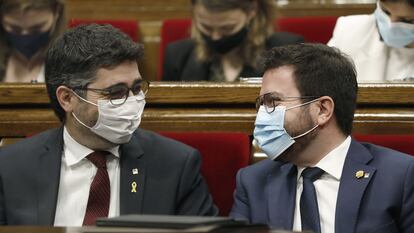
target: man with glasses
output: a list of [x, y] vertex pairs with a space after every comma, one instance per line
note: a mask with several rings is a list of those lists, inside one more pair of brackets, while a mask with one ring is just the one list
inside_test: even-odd
[[232, 217], [246, 220], [252, 223], [264, 223], [276, 228], [299, 231], [311, 231], [316, 233], [387, 232], [414, 232], [414, 168], [414, 158], [402, 153], [370, 144], [357, 142], [350, 137], [356, 104], [357, 90], [356, 74], [354, 66], [350, 60], [336, 49], [316, 44], [301, 44], [274, 48], [263, 57], [265, 71], [260, 92], [256, 105], [258, 111], [255, 123], [254, 137], [261, 149], [270, 158], [238, 171], [234, 205], [231, 212]]
[[76, 28], [67, 32], [52, 45], [46, 57], [46, 84], [52, 107], [62, 123], [62, 127], [44, 132], [0, 150], [0, 224], [17, 225], [43, 225], [70, 226], [93, 225], [97, 217], [109, 217], [127, 214], [202, 215], [217, 215], [217, 209], [214, 205], [205, 183], [199, 172], [200, 168], [200, 155], [196, 150], [180, 143], [138, 128], [145, 104], [145, 96], [149, 88], [149, 83], [142, 78], [138, 69], [137, 60], [141, 58], [143, 53], [142, 46], [133, 42], [124, 34], [108, 25], [104, 26], [93, 24]]

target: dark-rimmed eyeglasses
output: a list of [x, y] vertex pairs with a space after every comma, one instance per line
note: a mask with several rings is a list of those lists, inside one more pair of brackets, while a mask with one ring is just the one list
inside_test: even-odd
[[148, 93], [150, 83], [148, 81], [140, 79], [140, 80], [135, 81], [131, 88], [125, 83], [120, 83], [107, 88], [102, 89], [83, 87], [74, 87], [73, 90], [87, 90], [91, 91], [96, 92], [104, 96], [105, 98], [110, 100], [111, 104], [118, 106], [124, 104], [127, 99], [130, 95], [130, 92], [137, 97], [137, 100], [141, 100], [145, 99], [145, 95]]
[[311, 100], [321, 97], [319, 96], [305, 96], [291, 97], [279, 96], [276, 94], [272, 92], [271, 92], [260, 96], [256, 98], [256, 110], [259, 110], [260, 106], [264, 106], [266, 110], [266, 112], [270, 113], [274, 112], [275, 108], [283, 102], [296, 100], [299, 99], [306, 99]]

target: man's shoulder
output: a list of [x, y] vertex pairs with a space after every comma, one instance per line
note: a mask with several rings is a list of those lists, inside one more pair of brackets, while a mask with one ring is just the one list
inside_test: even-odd
[[266, 158], [259, 162], [257, 162], [253, 164], [241, 169], [240, 172], [244, 175], [251, 177], [266, 176], [278, 169], [279, 167], [283, 165], [283, 163], [276, 161], [271, 160]]
[[44, 147], [46, 143], [50, 142], [50, 140], [54, 140], [57, 142], [58, 138], [57, 137], [59, 133], [62, 133], [60, 129], [50, 129], [37, 134], [36, 134], [32, 136], [29, 136], [15, 143], [1, 148], [0, 151], [1, 156], [0, 157], [7, 156], [7, 155], [17, 153], [15, 156], [17, 156], [25, 154], [25, 152], [32, 154], [34, 153], [36, 149]]
[[361, 142], [360, 143], [373, 157], [372, 163], [380, 165], [387, 167], [404, 167], [414, 162], [414, 156], [409, 155], [402, 152], [385, 147], [369, 143]]

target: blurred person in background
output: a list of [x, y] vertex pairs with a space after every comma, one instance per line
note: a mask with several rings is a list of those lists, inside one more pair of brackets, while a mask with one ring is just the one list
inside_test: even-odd
[[273, 22], [275, 9], [273, 0], [191, 0], [193, 13], [191, 38], [171, 43], [166, 49], [162, 79], [166, 81], [237, 81], [239, 77], [250, 77], [261, 76], [256, 57], [266, 49], [278, 46], [303, 42], [303, 37], [284, 32], [274, 32]]
[[337, 47], [349, 55], [354, 59], [358, 74], [358, 82], [365, 82], [407, 81], [414, 81], [414, 0], [379, 0], [375, 12], [369, 15], [361, 15], [341, 17], [338, 19], [333, 36], [328, 45]]
[[65, 30], [64, 0], [0, 0], [0, 18], [1, 22], [0, 27], [0, 81], [5, 82], [44, 82], [44, 60], [46, 51], [48, 47], [55, 38]]

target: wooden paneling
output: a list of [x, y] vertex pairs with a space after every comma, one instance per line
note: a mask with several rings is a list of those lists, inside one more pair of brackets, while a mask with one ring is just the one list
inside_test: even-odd
[[[140, 26], [140, 42], [144, 44], [145, 50], [145, 57], [140, 64], [140, 70], [143, 76], [148, 80], [156, 80], [157, 74], [157, 65], [159, 62], [159, 57], [160, 29], [162, 20], [170, 18], [191, 18], [191, 9], [190, 0], [89, 0], [66, 0], [67, 15], [68, 19], [74, 18], [81, 19], [134, 19], [138, 21]], [[355, 14], [365, 14], [373, 12], [375, 5], [375, 0], [289, 0], [277, 1], [276, 16], [306, 16], [333, 15], [337, 16]]]
[[[142, 122], [141, 127], [156, 131], [226, 131], [252, 133], [256, 112], [254, 108], [254, 102], [259, 92], [260, 86], [256, 84], [228, 83], [164, 83], [156, 82], [151, 84], [151, 88], [147, 97], [147, 103]], [[355, 116], [354, 131], [358, 133], [383, 134], [414, 134], [414, 85], [404, 84], [360, 84], [358, 99], [358, 106]], [[19, 137], [36, 133], [52, 127], [57, 127], [59, 123], [53, 112], [48, 106], [48, 98], [43, 84], [1, 84], [0, 89], [0, 137]]]

